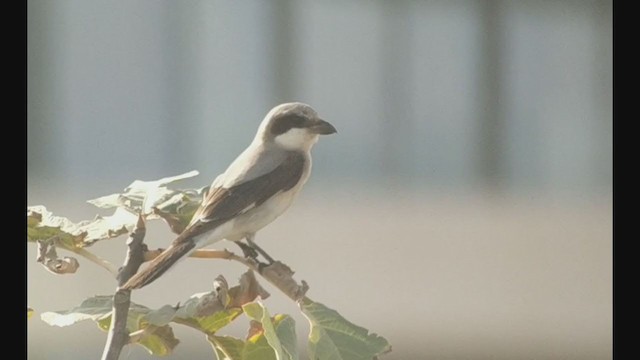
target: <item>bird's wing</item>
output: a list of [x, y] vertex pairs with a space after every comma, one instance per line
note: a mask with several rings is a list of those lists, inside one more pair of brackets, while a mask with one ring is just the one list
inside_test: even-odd
[[228, 188], [220, 186], [210, 188], [186, 229], [180, 235], [173, 243], [178, 244], [211, 230], [233, 218], [263, 203], [278, 193], [289, 190], [297, 184], [303, 174], [305, 163], [305, 158], [303, 154], [290, 151], [274, 169], [244, 182], [238, 183]]

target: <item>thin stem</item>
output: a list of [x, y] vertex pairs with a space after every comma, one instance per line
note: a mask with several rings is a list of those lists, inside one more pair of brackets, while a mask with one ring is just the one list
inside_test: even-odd
[[230, 259], [230, 255], [231, 256], [235, 255], [233, 253], [227, 250], [203, 249], [199, 249], [192, 252], [189, 257], [193, 258], [210, 259]]
[[103, 259], [89, 251], [83, 248], [75, 248], [71, 249], [67, 248], [63, 248], [83, 257], [92, 262], [102, 267], [111, 273], [116, 278], [118, 274], [118, 268], [108, 261]]
[[279, 261], [275, 261], [268, 265], [260, 264], [254, 260], [239, 256], [228, 250], [213, 250], [202, 249], [194, 251], [190, 256], [194, 258], [219, 259], [224, 259], [236, 261], [241, 263], [252, 270], [256, 272], [290, 298], [296, 302], [305, 301], [305, 295], [308, 289], [308, 284], [303, 280], [299, 285], [292, 277], [294, 273], [287, 265]]
[[[255, 260], [239, 256], [228, 250], [200, 249], [191, 253], [189, 257], [193, 258], [208, 259], [225, 259], [235, 261], [240, 263], [252, 270], [256, 272], [290, 298], [296, 302], [305, 301], [305, 295], [309, 288], [308, 284], [303, 280], [299, 285], [292, 277], [294, 273], [287, 265], [277, 260], [272, 263], [267, 265], [258, 263]], [[148, 251], [144, 260], [152, 260], [151, 251]], [[158, 254], [160, 252], [154, 252], [153, 255]]]

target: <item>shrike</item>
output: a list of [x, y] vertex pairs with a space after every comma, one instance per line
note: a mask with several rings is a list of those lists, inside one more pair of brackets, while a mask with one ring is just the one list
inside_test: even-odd
[[[195, 250], [224, 239], [234, 241], [240, 245], [247, 256], [251, 249], [256, 250], [272, 261], [254, 242], [255, 233], [278, 217], [290, 206], [309, 177], [311, 168], [310, 150], [321, 135], [336, 133], [336, 129], [329, 123], [319, 118], [315, 110], [303, 103], [294, 102], [279, 105], [269, 111], [260, 125], [253, 141], [230, 165], [225, 172], [215, 179], [189, 224], [181, 234], [157, 257], [145, 268], [129, 279], [122, 289], [135, 289], [143, 287], [158, 278], [179, 260], [186, 257]], [[246, 238], [248, 245], [240, 243]]]

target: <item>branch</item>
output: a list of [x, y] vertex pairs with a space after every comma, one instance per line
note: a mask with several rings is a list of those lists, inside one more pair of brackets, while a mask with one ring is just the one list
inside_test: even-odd
[[143, 217], [139, 216], [136, 226], [127, 241], [128, 248], [123, 266], [120, 270], [117, 276], [118, 284], [119, 287], [125, 284], [132, 276], [136, 274], [139, 268], [145, 260], [145, 255], [148, 249], [145, 243], [143, 242], [146, 231]]
[[101, 258], [89, 251], [83, 248], [75, 248], [71, 249], [65, 247], [64, 249], [72, 252], [78, 255], [82, 256], [88, 260], [102, 267], [111, 273], [116, 278], [118, 274], [118, 269], [110, 262], [106, 260]]
[[131, 290], [119, 289], [130, 277], [134, 275], [145, 260], [146, 246], [143, 242], [146, 230], [143, 217], [139, 216], [137, 225], [131, 233], [127, 242], [128, 247], [126, 257], [123, 266], [117, 274], [118, 286], [113, 298], [113, 306], [110, 327], [102, 358], [102, 360], [116, 360], [119, 358], [122, 348], [129, 343], [129, 335], [126, 326], [130, 302]]
[[[239, 256], [228, 250], [199, 249], [191, 253], [188, 257], [199, 259], [221, 259], [237, 261], [245, 266], [261, 275], [266, 280], [279, 289], [293, 301], [299, 302], [305, 299], [305, 295], [309, 289], [307, 282], [303, 280], [298, 284], [293, 278], [294, 271], [287, 265], [279, 261], [275, 261], [271, 264], [267, 265], [261, 264], [254, 260], [245, 257]], [[145, 261], [151, 261], [163, 251], [155, 250], [149, 251], [145, 254]]]
[[[236, 254], [226, 249], [220, 250], [201, 249], [194, 252], [188, 257], [204, 259], [224, 259], [236, 261], [258, 273], [266, 280], [276, 287], [294, 301], [299, 302], [305, 300], [305, 295], [309, 288], [308, 284], [303, 279], [299, 285], [293, 278], [294, 273], [289, 266], [279, 261], [273, 263], [268, 265], [261, 264], [254, 260], [236, 255]], [[150, 260], [155, 256], [145, 256]]]

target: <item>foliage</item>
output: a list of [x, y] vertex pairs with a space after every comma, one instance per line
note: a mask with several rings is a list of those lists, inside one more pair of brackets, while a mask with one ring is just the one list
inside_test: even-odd
[[[172, 326], [179, 324], [203, 333], [212, 346], [216, 359], [235, 360], [267, 359], [288, 360], [298, 359], [297, 339], [294, 320], [289, 315], [279, 314], [271, 315], [263, 302], [269, 295], [259, 284], [253, 271], [249, 270], [241, 275], [237, 285], [230, 287], [222, 274], [215, 279], [213, 290], [193, 295], [177, 306], [166, 305], [154, 310], [140, 304], [131, 303], [126, 324], [131, 342], [142, 346], [152, 354], [160, 356], [171, 353], [180, 342], [174, 335]], [[38, 244], [38, 260], [50, 271], [58, 274], [76, 272], [77, 266], [70, 271], [61, 271], [60, 266], [76, 260], [68, 257], [58, 259], [55, 246], [70, 251], [104, 267], [116, 275], [118, 269], [86, 249], [99, 241], [111, 239], [133, 231], [139, 213], [147, 220], [163, 219], [175, 233], [179, 233], [189, 221], [207, 188], [180, 190], [168, 188], [171, 183], [197, 175], [196, 171], [183, 174], [154, 181], [135, 181], [122, 192], [90, 200], [91, 204], [103, 209], [114, 209], [113, 214], [105, 217], [97, 216], [92, 220], [77, 222], [53, 214], [41, 205], [27, 207], [27, 241]], [[348, 321], [337, 312], [306, 297], [296, 299], [301, 311], [310, 322], [311, 330], [308, 339], [308, 351], [310, 359], [372, 359], [392, 349], [386, 339]], [[113, 302], [113, 295], [99, 295], [83, 300], [79, 305], [68, 310], [44, 312], [39, 317], [51, 326], [68, 326], [84, 320], [94, 321], [100, 329], [107, 331], [110, 325]], [[246, 338], [240, 339], [220, 334], [221, 330], [243, 314], [249, 319], [250, 325]], [[27, 308], [28, 319], [34, 310]]]

